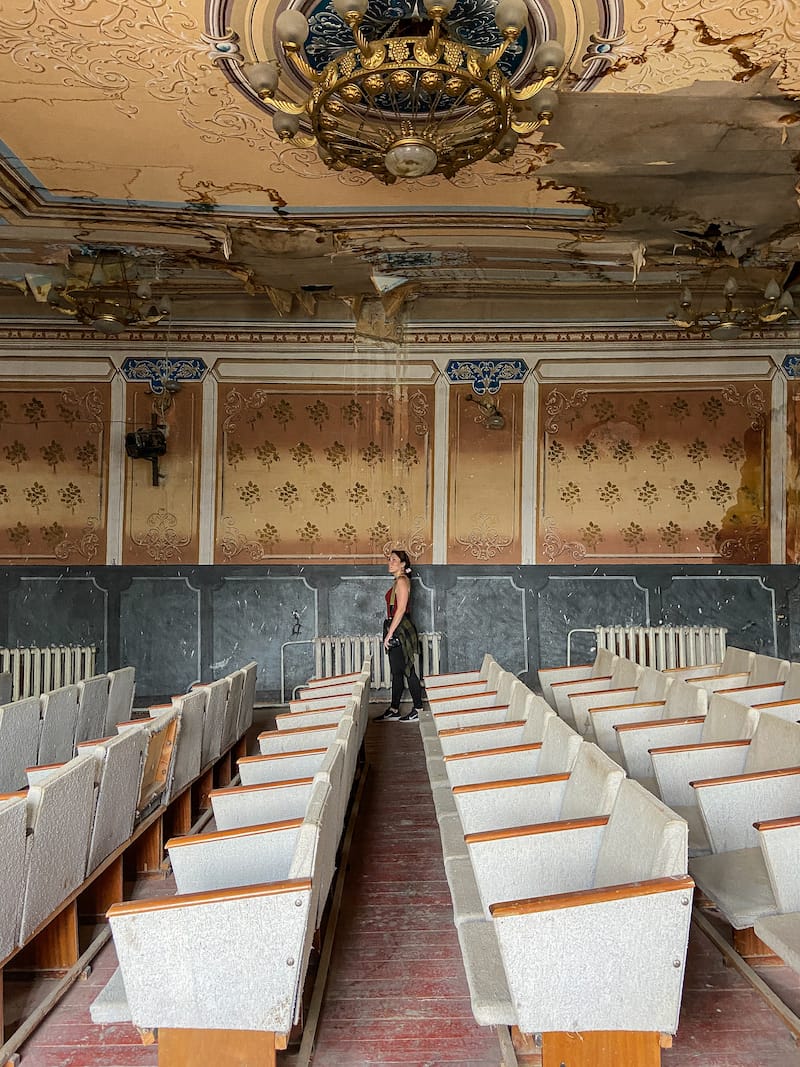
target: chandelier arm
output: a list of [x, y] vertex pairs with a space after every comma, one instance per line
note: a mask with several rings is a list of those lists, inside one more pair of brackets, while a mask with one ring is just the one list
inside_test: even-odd
[[543, 118], [533, 122], [519, 122], [511, 120], [511, 129], [521, 137], [526, 137], [539, 130], [543, 127], [549, 125], [549, 119]]
[[372, 56], [374, 50], [372, 44], [367, 39], [361, 29], [361, 24], [364, 18], [359, 11], [348, 11], [345, 15], [345, 21], [350, 29], [358, 49], [362, 56], [368, 59]]
[[523, 102], [531, 99], [543, 89], [554, 84], [556, 76], [546, 75], [535, 82], [516, 90], [511, 88], [511, 94], [514, 101]]
[[284, 43], [284, 51], [290, 61], [302, 75], [315, 84], [319, 83], [323, 80], [324, 72], [317, 72], [300, 53], [298, 49], [289, 46]]
[[288, 139], [285, 143], [289, 143], [300, 148], [307, 149], [315, 147], [318, 142], [314, 136], [307, 136], [299, 133]]
[[506, 31], [503, 42], [491, 52], [487, 54], [481, 62], [481, 67], [484, 73], [488, 73], [492, 69], [493, 69], [512, 43], [516, 41], [519, 35], [519, 31], [517, 29]]
[[281, 98], [269, 95], [259, 94], [264, 101], [270, 103], [278, 110], [286, 114], [301, 115], [307, 111], [307, 103], [300, 104]]
[[430, 13], [432, 17], [432, 23], [424, 44], [425, 51], [431, 55], [435, 55], [439, 42], [441, 34], [441, 24], [444, 12], [443, 9], [433, 8]]

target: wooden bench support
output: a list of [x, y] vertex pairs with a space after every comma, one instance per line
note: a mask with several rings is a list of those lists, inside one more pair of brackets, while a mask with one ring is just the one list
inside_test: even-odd
[[221, 756], [215, 767], [216, 775], [216, 787], [223, 787], [229, 785], [232, 777], [231, 766], [231, 752], [229, 751]]
[[79, 956], [77, 900], [72, 900], [69, 904], [48, 920], [47, 924], [14, 957], [12, 966], [7, 967], [7, 971], [34, 971], [63, 972], [70, 969], [76, 962]]
[[189, 833], [192, 825], [192, 787], [184, 789], [171, 803], [165, 815], [168, 824], [164, 835], [167, 840], [174, 836], [183, 836]]
[[129, 851], [126, 857], [129, 861], [136, 876], [150, 876], [164, 873], [163, 863], [165, 851], [165, 843], [163, 829], [163, 812], [135, 842]]
[[733, 930], [733, 944], [735, 949], [741, 957], [751, 964], [774, 966], [779, 966], [784, 963], [778, 955], [756, 935], [752, 927], [740, 930]]
[[217, 1067], [276, 1067], [275, 1036], [272, 1032], [234, 1030], [194, 1029], [167, 1029], [161, 1028], [158, 1033], [159, 1067], [196, 1067], [201, 1063], [213, 1064]]
[[202, 812], [209, 810], [211, 807], [211, 803], [209, 795], [214, 787], [214, 769], [212, 765], [205, 771], [193, 786], [196, 795], [195, 804], [195, 810]]
[[78, 899], [78, 908], [80, 919], [94, 922], [106, 922], [106, 912], [111, 905], [124, 900], [123, 856], [119, 854], [108, 867], [99, 875], [88, 883]]
[[661, 1046], [659, 1032], [592, 1031], [579, 1033], [550, 1032], [542, 1034], [542, 1067], [622, 1067], [659, 1067], [661, 1060]]

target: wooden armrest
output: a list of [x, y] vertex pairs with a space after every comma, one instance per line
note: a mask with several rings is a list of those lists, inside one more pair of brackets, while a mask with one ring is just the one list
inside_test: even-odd
[[668, 746], [661, 748], [654, 748], [648, 750], [651, 755], [655, 754], [695, 750], [700, 751], [721, 748], [745, 747], [751, 744], [749, 739], [742, 740], [711, 742], [705, 742], [694, 744], [672, 746]]
[[203, 891], [196, 893], [153, 898], [112, 904], [107, 913], [110, 918], [133, 914], [178, 909], [189, 906], [236, 900], [244, 900], [264, 896], [307, 891], [311, 890], [311, 878], [289, 880], [218, 890]]
[[209, 792], [208, 796], [213, 797], [227, 795], [234, 795], [261, 790], [274, 789], [292, 786], [313, 784], [315, 778], [311, 777], [305, 777], [305, 778], [267, 783], [260, 783], [242, 786], [233, 786], [214, 789]]
[[[458, 682], [451, 682], [443, 681], [440, 687], [456, 689], [462, 687], [473, 687], [477, 685], [486, 685], [486, 679], [475, 678], [477, 679], [469, 679]], [[433, 682], [432, 687], [434, 690], [439, 687]], [[426, 678], [426, 687], [429, 680]]]
[[489, 910], [492, 918], [501, 918], [601, 903], [679, 890], [685, 890], [688, 894], [694, 891], [694, 882], [689, 876], [668, 876], [662, 878], [563, 893], [491, 904]]
[[31, 771], [50, 770], [54, 770], [66, 766], [66, 761], [61, 761], [49, 764], [35, 765], [25, 768], [26, 773]]
[[[460, 716], [472, 714], [482, 714], [488, 711], [497, 712], [508, 710], [508, 705], [488, 705], [483, 707], [448, 711], [435, 711], [431, 709], [435, 718], [442, 720], [448, 716]], [[438, 701], [429, 699], [429, 705], [433, 705]], [[445, 698], [448, 699], [459, 699], [457, 698]], [[485, 694], [475, 694], [483, 696]]]
[[510, 753], [517, 753], [541, 750], [542, 746], [542, 742], [509, 746], [459, 753], [448, 754], [444, 755], [444, 763], [458, 760]]
[[797, 698], [766, 702], [753, 705], [751, 706], [756, 710], [768, 710], [772, 708], [789, 707], [787, 706], [797, 705], [800, 710], [800, 697]]
[[357, 679], [360, 675], [361, 671], [355, 671], [342, 674], [324, 677], [315, 677], [308, 680], [307, 684], [320, 683], [325, 683], [336, 684], [337, 680], [344, 679]]
[[640, 703], [602, 706], [588, 709], [588, 713], [591, 715], [610, 711], [615, 712], [619, 712], [631, 709], [641, 708], [642, 709], [663, 707], [666, 703], [665, 699], [660, 701], [648, 701]]
[[800, 816], [795, 816], [758, 821], [753, 824], [754, 828], [761, 832], [770, 830], [796, 827], [800, 828]]
[[[625, 692], [636, 693], [638, 686], [624, 686], [613, 689], [604, 689], [601, 691], [603, 696], [612, 695]], [[587, 695], [593, 695], [590, 693], [586, 694]]]
[[[298, 750], [268, 754], [241, 757], [237, 760], [238, 765], [259, 763], [272, 760], [277, 760], [300, 756], [308, 756], [314, 754], [323, 754], [327, 752], [327, 748], [318, 748], [303, 750]], [[281, 736], [294, 731], [280, 731]], [[330, 729], [326, 725], [325, 729]]]
[[[110, 735], [94, 739], [90, 739], [76, 743], [76, 750], [80, 750], [82, 748], [91, 748], [111, 740], [113, 735]], [[48, 766], [56, 766], [56, 764], [52, 765], [45, 765]]]
[[604, 676], [595, 676], [583, 679], [572, 679], [561, 682], [552, 683], [552, 688], [571, 685], [571, 686], [580, 685], [585, 683], [610, 682], [612, 678], [611, 674]]
[[[427, 702], [433, 711], [433, 705], [447, 703], [460, 699], [457, 695], [456, 696], [440, 697], [434, 697]], [[473, 696], [480, 699], [494, 697], [498, 694], [496, 690], [486, 690], [472, 694], [466, 694], [469, 696]], [[486, 710], [497, 707], [499, 705], [488, 705], [480, 709], [464, 709], [467, 710]]]
[[259, 833], [277, 832], [287, 829], [299, 828], [303, 823], [302, 817], [280, 821], [206, 833], [175, 837], [168, 840], [165, 847], [168, 849], [207, 842], [233, 839]]
[[723, 680], [729, 678], [748, 678], [748, 672], [744, 671], [738, 671], [736, 672], [722, 674], [700, 675], [695, 675], [687, 676], [685, 680], [688, 682], [698, 679], [705, 680], [712, 678], [716, 680]]
[[28, 789], [26, 789], [13, 792], [0, 793], [0, 801], [20, 798], [27, 797], [28, 793]]
[[[512, 779], [463, 784], [454, 786], [452, 791], [454, 795], [458, 795], [485, 790], [519, 787], [534, 784], [544, 779], [553, 781], [554, 775], [545, 775], [541, 776], [529, 776]], [[566, 779], [570, 773], [564, 772]]]
[[[605, 826], [609, 820], [609, 816], [589, 817], [555, 821], [471, 833], [464, 835], [465, 844], [480, 843], [546, 833]], [[551, 776], [557, 780], [560, 776]], [[570, 777], [564, 774], [564, 778]]]
[[616, 724], [612, 727], [618, 731], [649, 729], [663, 725], [699, 724], [706, 720], [703, 716], [663, 719], [624, 724]]
[[578, 664], [562, 665], [557, 667], [545, 668], [539, 668], [538, 673], [541, 674], [556, 671], [568, 670], [589, 669], [593, 667], [593, 663], [586, 663], [584, 664]]
[[439, 731], [438, 737], [452, 736], [458, 734], [464, 734], [477, 733], [481, 731], [508, 729], [523, 727], [525, 724], [525, 720], [513, 720], [487, 724], [481, 724], [474, 726], [451, 728]]
[[330, 724], [321, 724], [317, 725], [304, 727], [299, 727], [295, 729], [278, 731], [272, 730], [263, 731], [258, 735], [258, 739], [280, 735], [282, 737], [290, 736], [296, 734], [306, 734], [314, 731], [329, 730], [332, 728]]
[[294, 719], [306, 714], [315, 714], [342, 711], [346, 709], [347, 704], [334, 705], [302, 710], [302, 711], [280, 713], [276, 715], [276, 719], [281, 718], [292, 718]]
[[693, 788], [703, 788], [713, 786], [738, 783], [800, 774], [800, 766], [796, 766], [763, 771], [750, 772], [736, 775], [693, 781], [689, 783]]
[[[142, 726], [150, 724], [153, 720], [148, 717], [140, 718], [122, 721], [116, 724], [117, 728], [121, 727], [136, 726]], [[172, 711], [173, 705], [167, 705], [168, 709]]]
[[717, 691], [721, 695], [725, 695], [733, 693], [746, 692], [752, 689], [760, 689], [777, 688], [782, 689], [786, 683], [781, 681], [779, 682], [754, 683], [744, 686], [739, 686]]

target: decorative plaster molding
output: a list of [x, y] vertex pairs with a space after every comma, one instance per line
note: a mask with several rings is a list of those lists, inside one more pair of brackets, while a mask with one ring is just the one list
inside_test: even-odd
[[121, 365], [121, 372], [127, 382], [148, 382], [153, 393], [158, 396], [165, 392], [166, 383], [193, 382], [202, 381], [208, 368], [204, 360], [200, 358], [164, 357], [157, 358], [128, 356]]
[[524, 381], [529, 369], [527, 363], [521, 359], [504, 359], [456, 360], [448, 360], [445, 372], [449, 380], [453, 383], [471, 382], [474, 392], [478, 395], [498, 393], [502, 383], [520, 382]]

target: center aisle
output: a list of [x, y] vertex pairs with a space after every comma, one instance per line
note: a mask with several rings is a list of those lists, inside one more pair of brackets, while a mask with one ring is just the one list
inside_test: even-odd
[[312, 1067], [334, 1067], [402, 1064], [406, 1067], [457, 1064], [461, 1067], [496, 1067], [500, 1060], [499, 1042], [493, 1031], [478, 1026], [473, 1019], [442, 857], [439, 834], [418, 724], [391, 722], [370, 724], [366, 737], [368, 774], [356, 824], [325, 998], [318, 1026]]

